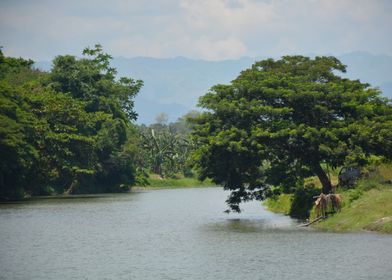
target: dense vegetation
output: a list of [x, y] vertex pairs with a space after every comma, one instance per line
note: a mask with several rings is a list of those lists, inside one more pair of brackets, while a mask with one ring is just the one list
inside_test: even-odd
[[142, 146], [140, 150], [144, 159], [144, 165], [145, 169], [157, 174], [162, 178], [167, 177], [174, 177], [178, 175], [192, 178], [193, 174], [189, 159], [191, 153], [194, 149], [193, 143], [190, 138], [191, 127], [187, 119], [198, 115], [197, 111], [192, 111], [180, 118], [175, 122], [167, 124], [167, 116], [164, 114], [158, 114], [156, 123], [149, 126], [141, 125], [139, 128]]
[[[330, 231], [349, 231], [368, 230], [392, 233], [392, 164], [374, 163], [363, 170], [362, 178], [359, 179], [355, 185], [350, 187], [340, 186], [337, 191], [342, 198], [343, 204], [341, 210], [331, 215], [327, 219], [319, 221], [313, 225], [317, 228]], [[299, 210], [295, 204], [295, 194], [281, 194], [269, 197], [264, 203], [270, 211], [289, 215], [303, 219], [308, 218], [312, 221], [316, 220], [315, 205], [312, 203], [308, 205], [304, 205]], [[320, 183], [316, 178], [308, 178], [312, 183], [321, 188]], [[332, 171], [331, 179], [336, 182], [338, 181], [338, 174]], [[297, 211], [302, 209], [302, 213]]]
[[[392, 106], [390, 101], [380, 96], [380, 91], [358, 80], [350, 80], [339, 76], [338, 72], [345, 72], [346, 68], [335, 57], [317, 57], [313, 59], [301, 56], [286, 56], [279, 60], [268, 59], [255, 63], [251, 68], [244, 71], [230, 85], [217, 85], [200, 99], [200, 106], [207, 110], [194, 120], [194, 140], [198, 149], [194, 154], [194, 160], [202, 178], [208, 177], [225, 188], [232, 191], [227, 201], [232, 211], [240, 211], [239, 203], [252, 199], [263, 199], [274, 194], [285, 193], [294, 193], [298, 199], [296, 203], [300, 205], [309, 204], [314, 193], [332, 193], [332, 184], [327, 171], [344, 166], [359, 167], [367, 165], [376, 155], [381, 160], [389, 161], [392, 157]], [[304, 188], [305, 178], [316, 175], [323, 186], [321, 190]]]
[[48, 73], [33, 69], [33, 61], [7, 57], [0, 53], [0, 102], [0, 151], [1, 155], [0, 176], [0, 197], [4, 199], [20, 198], [27, 193], [31, 195], [107, 191], [119, 191], [125, 185], [132, 184], [135, 180], [135, 167], [133, 159], [135, 155], [135, 129], [130, 122], [136, 118], [136, 114], [133, 110], [133, 98], [142, 86], [142, 82], [126, 78], [115, 79], [116, 71], [109, 67], [110, 56], [102, 52], [102, 48], [98, 45], [93, 49], [84, 49], [84, 57], [79, 59], [73, 56], [59, 56], [54, 59], [52, 71]]
[[345, 72], [345, 66], [333, 57], [317, 57], [313, 59], [301, 56], [285, 57], [275, 61], [271, 59], [258, 62], [243, 72], [230, 85], [217, 85], [199, 101], [204, 113], [191, 112], [173, 123], [167, 123], [167, 116], [159, 114], [155, 124], [138, 126], [133, 123], [137, 116], [133, 99], [143, 85], [142, 81], [116, 76], [116, 70], [110, 67], [111, 56], [103, 52], [100, 45], [85, 49], [81, 58], [69, 55], [59, 56], [54, 59], [51, 71], [45, 73], [33, 68], [33, 61], [20, 58], [5, 57], [0, 51], [0, 199], [19, 199], [27, 195], [69, 194], [125, 191], [134, 185], [149, 185], [156, 187], [199, 185], [194, 176], [222, 185], [232, 192], [227, 201], [231, 209], [238, 212], [241, 201], [270, 198], [268, 206], [299, 218], [307, 218], [313, 204], [313, 195], [332, 192], [336, 183], [331, 180], [341, 167], [363, 168], [373, 161], [386, 162], [392, 159], [392, 106], [389, 100], [381, 97], [378, 89], [370, 88], [368, 84], [339, 77], [338, 71]]
[[[186, 116], [173, 123], [166, 124], [167, 120], [159, 120], [151, 126], [138, 126], [133, 123], [138, 114], [134, 111], [134, 98], [142, 86], [142, 81], [124, 77], [116, 78], [116, 70], [110, 67], [111, 56], [103, 52], [101, 45], [97, 45], [93, 48], [85, 48], [82, 59], [69, 55], [58, 56], [53, 60], [51, 72], [44, 72], [33, 68], [34, 62], [20, 58], [5, 57], [0, 51], [0, 199], [18, 199], [28, 195], [70, 194], [125, 191], [135, 184], [142, 185], [149, 184], [148, 175], [156, 172], [160, 178], [193, 175], [188, 159], [192, 146], [189, 136], [190, 129]], [[197, 180], [187, 180], [187, 185]]]
[[[340, 189], [339, 192], [343, 198], [343, 208], [336, 214], [316, 224], [317, 228], [333, 231], [352, 231], [367, 230], [392, 233], [392, 164], [373, 165], [358, 182], [354, 188]], [[314, 216], [314, 212], [311, 212], [311, 220]]]

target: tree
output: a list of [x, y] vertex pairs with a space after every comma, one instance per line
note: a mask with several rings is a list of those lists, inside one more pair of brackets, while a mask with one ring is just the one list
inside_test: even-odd
[[380, 91], [358, 80], [351, 80], [337, 76], [338, 72], [346, 72], [346, 67], [334, 57], [317, 57], [313, 59], [301, 56], [286, 56], [279, 60], [269, 59], [257, 62], [251, 68], [244, 71], [229, 85], [217, 85], [200, 99], [199, 105], [208, 110], [192, 120], [195, 122], [193, 136], [198, 148], [193, 157], [202, 178], [209, 177], [215, 182], [232, 191], [227, 201], [232, 210], [239, 211], [238, 203], [252, 199], [264, 199], [270, 192], [271, 186], [278, 187], [288, 192], [302, 185], [304, 177], [316, 174], [322, 184], [322, 193], [331, 193], [332, 184], [324, 168], [329, 167], [336, 168], [343, 165], [364, 165], [370, 155], [379, 155], [388, 159], [392, 158], [392, 108], [390, 100], [380, 97]]
[[[35, 135], [30, 141], [37, 149], [39, 156], [37, 162], [40, 168], [36, 170], [36, 173], [41, 180], [40, 184], [52, 186], [58, 193], [72, 193], [84, 177], [93, 175], [96, 171], [99, 162], [96, 152], [97, 135], [96, 127], [110, 118], [109, 114], [103, 114], [99, 112], [87, 112], [84, 110], [85, 102], [73, 99], [71, 96], [63, 93], [55, 93], [50, 90], [40, 88], [36, 85], [34, 94], [29, 96], [29, 102], [32, 112], [38, 121], [34, 127]], [[35, 191], [30, 191], [30, 194], [36, 194]]]
[[0, 199], [14, 199], [29, 195], [60, 193], [119, 191], [134, 183], [136, 170], [135, 161], [137, 133], [131, 122], [137, 115], [133, 107], [133, 99], [142, 85], [142, 81], [136, 81], [130, 78], [115, 78], [116, 70], [110, 67], [110, 56], [102, 52], [101, 45], [96, 45], [94, 49], [85, 49], [83, 53], [86, 57], [79, 59], [73, 56], [59, 56], [53, 61], [53, 70], [47, 73], [32, 68], [33, 61], [20, 58], [4, 57], [0, 49], [0, 186]]
[[14, 89], [8, 84], [2, 81], [0, 84], [0, 153], [1, 157], [0, 164], [0, 198], [11, 199], [22, 196], [24, 188], [25, 181], [29, 179], [29, 172], [37, 160], [37, 151], [30, 141], [32, 137], [32, 127], [36, 121], [33, 115], [29, 110], [29, 106], [25, 97], [21, 92]]
[[117, 72], [115, 68], [110, 67], [111, 56], [103, 52], [101, 45], [97, 44], [93, 49], [87, 48], [83, 50], [84, 58], [78, 59], [74, 56], [68, 55], [58, 56], [54, 59], [51, 74], [51, 87], [58, 92], [69, 93], [75, 98], [87, 102], [86, 110], [90, 112], [100, 111], [113, 114], [114, 118], [121, 118], [128, 121], [136, 120], [137, 115], [134, 109], [134, 103], [133, 99], [139, 91], [143, 84], [142, 80], [135, 80], [126, 77], [122, 77], [117, 80], [116, 77]]
[[132, 154], [126, 155], [125, 151], [132, 145], [127, 140], [131, 137], [127, 134], [134, 130], [128, 130], [131, 123], [138, 116], [134, 110], [134, 98], [142, 86], [144, 82], [125, 77], [116, 78], [117, 71], [110, 66], [111, 56], [103, 52], [101, 45], [97, 44], [92, 48], [87, 48], [83, 50], [84, 57], [79, 59], [73, 56], [68, 55], [56, 57], [53, 62], [53, 68], [50, 74], [50, 81], [48, 85], [57, 92], [69, 94], [74, 100], [85, 103], [84, 110], [88, 113], [94, 113], [103, 117], [94, 127], [94, 155], [97, 161], [93, 175], [93, 180], [86, 183], [85, 189], [92, 193], [91, 185], [95, 186], [96, 190], [103, 191], [113, 191], [120, 188], [123, 184], [129, 185], [134, 182], [134, 167], [132, 161]]

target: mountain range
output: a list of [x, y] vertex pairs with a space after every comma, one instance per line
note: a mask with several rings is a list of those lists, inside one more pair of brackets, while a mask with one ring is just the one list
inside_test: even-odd
[[[144, 80], [144, 85], [135, 100], [135, 109], [139, 116], [137, 123], [152, 124], [159, 113], [166, 113], [169, 117], [169, 121], [174, 121], [179, 117], [196, 108], [199, 97], [207, 92], [214, 84], [225, 84], [236, 78], [242, 70], [249, 68], [254, 62], [263, 58], [252, 58], [246, 57], [234, 60], [211, 61], [190, 59], [182, 57], [172, 58], [162, 58], [138, 57], [134, 58], [114, 57], [111, 65], [116, 68], [119, 76], [124, 76]], [[336, 57], [347, 66], [347, 73], [343, 76], [353, 79], [359, 79], [363, 82], [367, 82], [373, 87], [379, 87], [382, 91], [384, 96], [392, 98], [392, 57], [387, 55], [376, 55], [365, 52], [350, 52]], [[49, 70], [51, 66], [49, 62], [42, 61], [36, 63], [36, 67], [45, 70]]]

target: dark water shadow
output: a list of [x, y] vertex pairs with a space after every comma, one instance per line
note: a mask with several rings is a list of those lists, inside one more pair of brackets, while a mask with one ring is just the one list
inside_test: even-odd
[[110, 193], [88, 194], [66, 195], [42, 196], [37, 196], [25, 198], [20, 200], [10, 201], [0, 201], [0, 207], [5, 207], [15, 205], [42, 204], [59, 203], [82, 203], [87, 202], [87, 203], [107, 201], [120, 200], [127, 200], [134, 196], [140, 192], [127, 192], [125, 193]]
[[308, 228], [302, 228], [298, 227], [298, 223], [293, 220], [277, 221], [266, 219], [244, 219], [235, 218], [231, 219], [224, 219], [206, 224], [203, 227], [204, 230], [209, 231], [214, 231], [219, 232], [226, 231], [224, 232], [247, 233], [272, 232], [280, 231], [281, 232], [287, 232], [308, 231]]

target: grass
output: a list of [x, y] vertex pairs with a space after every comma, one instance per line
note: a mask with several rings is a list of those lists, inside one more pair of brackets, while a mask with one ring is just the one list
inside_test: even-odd
[[315, 225], [316, 228], [331, 231], [345, 232], [346, 231], [353, 231], [370, 230], [388, 233], [392, 233], [392, 186], [382, 185], [378, 185], [377, 187], [367, 191], [357, 198], [350, 202], [350, 192], [343, 192], [342, 194], [345, 204], [340, 212]]
[[337, 190], [343, 196], [343, 206], [340, 212], [315, 225], [316, 228], [329, 231], [345, 232], [350, 231], [360, 231], [365, 230], [376, 231], [386, 233], [392, 233], [392, 185], [385, 182], [392, 179], [392, 164], [384, 164], [376, 167], [366, 178], [359, 181], [355, 189], [341, 191]]
[[155, 174], [150, 174], [149, 178], [148, 179], [149, 184], [145, 186], [136, 186], [132, 188], [141, 189], [154, 189], [177, 188], [181, 188], [200, 187], [213, 186], [215, 185], [212, 181], [208, 179], [204, 181], [200, 181], [195, 178], [179, 177], [181, 178], [161, 178]]
[[[392, 164], [383, 164], [376, 167], [371, 167], [369, 173], [364, 179], [360, 180], [354, 189], [338, 189], [335, 191], [343, 197], [343, 206], [340, 212], [330, 216], [326, 219], [319, 222], [313, 225], [317, 229], [328, 231], [343, 232], [366, 231], [374, 231], [386, 233], [392, 233], [392, 184], [390, 183], [392, 179]], [[285, 194], [267, 199], [264, 203], [270, 211], [285, 214], [289, 214], [292, 201], [292, 195]], [[305, 180], [305, 184], [312, 184], [319, 188], [320, 184], [315, 176]], [[336, 181], [337, 174], [331, 174], [331, 180]], [[311, 214], [310, 220], [314, 220], [314, 208]]]
[[281, 195], [271, 197], [264, 201], [263, 203], [271, 212], [284, 214], [287, 215], [290, 213], [291, 206], [293, 195], [294, 194], [279, 194]]

